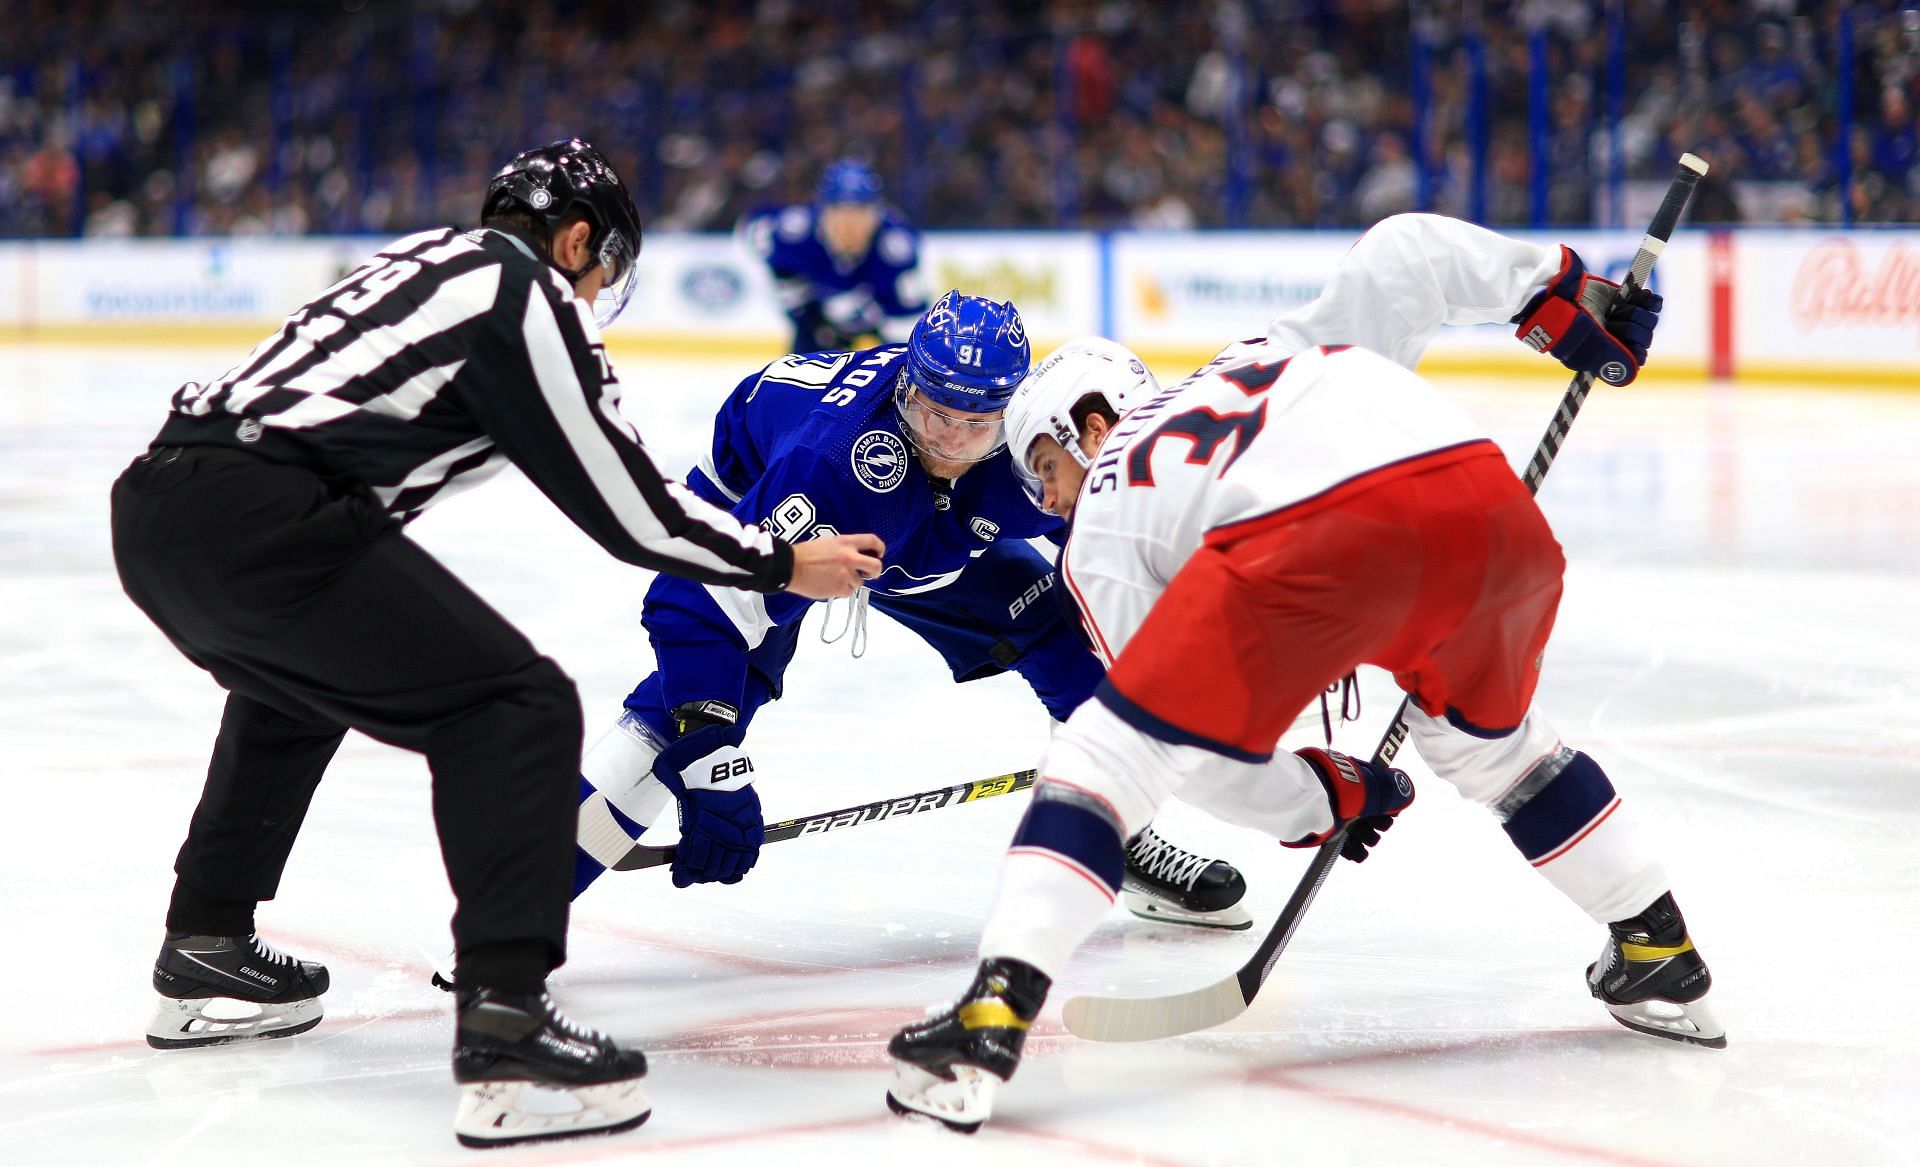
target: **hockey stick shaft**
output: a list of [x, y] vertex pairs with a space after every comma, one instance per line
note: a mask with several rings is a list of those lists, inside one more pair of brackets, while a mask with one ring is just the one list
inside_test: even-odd
[[[1700, 179], [1707, 171], [1707, 163], [1691, 153], [1682, 156], [1661, 204], [1640, 244], [1621, 289], [1621, 297], [1626, 298], [1646, 287], [1653, 265], [1666, 246]], [[1525, 471], [1524, 480], [1530, 491], [1536, 493], [1586, 398], [1594, 379], [1591, 373], [1580, 373], [1574, 377]]]
[[[1070, 1032], [1095, 1040], [1129, 1041], [1176, 1035], [1224, 1022], [1249, 1007], [1326, 880], [1347, 839], [1349, 827], [1342, 827], [1320, 845], [1284, 908], [1248, 961], [1226, 982], [1172, 997], [1139, 1001], [1086, 997], [1069, 1001], [1066, 1019]], [[1623, 298], [1644, 287], [1653, 266], [1668, 241], [1708, 164], [1689, 152], [1683, 155], [1661, 204], [1641, 242], [1620, 293]], [[1590, 388], [1593, 378], [1584, 372], [1575, 376], [1540, 442], [1523, 479], [1531, 494], [1537, 492]], [[1390, 765], [1408, 736], [1406, 714], [1412, 699], [1405, 697], [1371, 758], [1376, 765]], [[1237, 1003], [1224, 990], [1228, 983], [1237, 986]]]
[[[962, 803], [974, 802], [1031, 788], [1038, 772], [1028, 769], [896, 798], [886, 799], [767, 825], [764, 842], [769, 843], [922, 813]], [[675, 856], [674, 846], [658, 847], [636, 843], [612, 865], [614, 870], [632, 871], [670, 864]]]

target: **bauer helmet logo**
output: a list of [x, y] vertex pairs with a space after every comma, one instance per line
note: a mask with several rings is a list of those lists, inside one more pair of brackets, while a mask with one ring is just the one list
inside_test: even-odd
[[552, 196], [546, 189], [536, 188], [530, 193], [528, 200], [530, 206], [537, 211], [546, 209], [554, 201]]

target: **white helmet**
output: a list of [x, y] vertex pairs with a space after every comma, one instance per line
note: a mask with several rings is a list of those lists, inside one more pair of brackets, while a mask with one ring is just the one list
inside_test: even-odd
[[1083, 468], [1091, 463], [1078, 444], [1082, 432], [1071, 416], [1074, 409], [1088, 395], [1101, 394], [1116, 415], [1124, 414], [1158, 393], [1161, 386], [1142, 360], [1127, 348], [1106, 338], [1091, 336], [1070, 341], [1039, 361], [1016, 390], [1005, 408], [1004, 427], [1009, 452], [1020, 476], [1037, 499], [1040, 487], [1028, 464], [1032, 444], [1043, 433], [1054, 437]]

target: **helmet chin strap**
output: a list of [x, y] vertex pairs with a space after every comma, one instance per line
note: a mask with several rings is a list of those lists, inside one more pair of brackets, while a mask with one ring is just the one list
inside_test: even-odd
[[566, 278], [570, 285], [577, 285], [582, 278], [597, 265], [598, 261], [591, 259], [587, 263], [576, 270], [571, 270], [559, 262], [549, 250], [548, 261], [552, 267]]
[[1084, 470], [1091, 470], [1092, 460], [1083, 450], [1081, 444], [1082, 435], [1076, 432], [1074, 441], [1063, 447], [1066, 451], [1079, 465]]

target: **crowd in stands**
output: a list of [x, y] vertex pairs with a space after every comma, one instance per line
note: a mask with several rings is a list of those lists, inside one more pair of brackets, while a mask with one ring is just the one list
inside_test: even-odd
[[1703, 154], [1715, 169], [1695, 211], [1699, 220], [1913, 222], [1920, 214], [1920, 12], [1903, 0], [1481, 0], [1191, 0], [561, 0], [543, 5], [481, 0], [12, 0], [0, 44], [0, 236], [395, 232], [428, 224], [471, 221], [487, 173], [519, 148], [576, 133], [592, 138], [629, 175], [649, 229], [725, 230], [755, 205], [803, 199], [823, 162], [847, 154], [867, 159], [886, 177], [889, 197], [924, 227], [1357, 227], [1422, 206], [1504, 225], [1605, 223], [1614, 179], [1663, 179], [1682, 149]]

